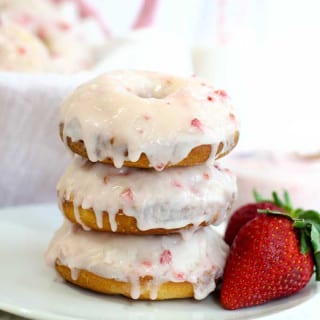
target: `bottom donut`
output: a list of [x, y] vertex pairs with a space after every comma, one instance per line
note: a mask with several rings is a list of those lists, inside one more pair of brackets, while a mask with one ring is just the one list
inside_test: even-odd
[[[55, 268], [62, 277], [69, 282], [70, 282], [83, 288], [106, 294], [115, 295], [122, 295], [131, 299], [132, 284], [127, 282], [123, 282], [112, 279], [107, 279], [85, 270], [80, 270], [76, 279], [73, 279], [71, 269], [63, 265], [56, 264]], [[157, 291], [157, 297], [153, 300], [162, 300], [173, 299], [190, 298], [194, 296], [193, 287], [191, 283], [185, 282], [166, 282], [161, 284]], [[151, 300], [150, 289], [149, 283], [153, 280], [150, 276], [146, 276], [143, 278], [139, 279], [139, 287], [140, 295], [138, 299], [143, 300]]]
[[81, 287], [105, 294], [122, 295], [133, 299], [150, 300], [159, 300], [188, 298], [203, 299], [215, 289], [217, 279], [221, 278], [228, 251], [228, 247], [219, 234], [215, 232], [211, 226], [203, 228], [195, 232], [191, 238], [186, 241], [179, 234], [155, 236], [147, 236], [125, 235], [92, 231], [85, 231], [80, 227], [65, 220], [63, 225], [54, 236], [46, 255], [47, 262], [54, 267], [65, 280]]

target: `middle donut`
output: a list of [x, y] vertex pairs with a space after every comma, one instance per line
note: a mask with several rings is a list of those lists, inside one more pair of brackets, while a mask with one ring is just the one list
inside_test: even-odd
[[63, 213], [71, 222], [79, 224], [85, 229], [89, 229], [130, 234], [164, 234], [177, 232], [186, 229], [195, 229], [210, 224], [218, 224], [226, 218], [234, 201], [237, 190], [235, 177], [229, 170], [220, 168], [217, 164], [206, 165], [184, 168], [170, 168], [160, 173], [156, 171], [138, 169], [125, 167], [118, 169], [110, 165], [95, 163], [76, 157], [59, 181], [57, 188], [60, 207]]

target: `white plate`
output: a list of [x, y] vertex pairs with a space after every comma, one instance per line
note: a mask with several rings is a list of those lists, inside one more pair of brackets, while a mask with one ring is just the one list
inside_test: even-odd
[[58, 320], [83, 319], [128, 319], [132, 320], [145, 318], [150, 319], [191, 319], [195, 320], [242, 319], [254, 319], [262, 317], [282, 319], [298, 319], [302, 317], [310, 319], [316, 319], [316, 308], [320, 299], [319, 286], [313, 281], [301, 292], [293, 296], [256, 307], [233, 311], [227, 311], [221, 308], [215, 295], [210, 295], [206, 300], [199, 302], [192, 300], [187, 300], [156, 302], [133, 301], [120, 297], [107, 296], [90, 292], [56, 280], [55, 272], [45, 265], [44, 258], [44, 253], [55, 230], [61, 225], [62, 217], [55, 205], [39, 205], [33, 206], [0, 209], [0, 309], [15, 314], [34, 319]]

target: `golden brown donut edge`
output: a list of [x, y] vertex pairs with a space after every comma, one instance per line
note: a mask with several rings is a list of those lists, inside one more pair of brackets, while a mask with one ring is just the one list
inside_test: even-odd
[[[211, 154], [212, 149], [211, 145], [201, 145], [192, 149], [186, 158], [179, 162], [175, 164], [168, 163], [165, 167], [176, 167], [193, 166], [201, 164], [207, 161]], [[76, 141], [72, 141], [71, 137], [66, 137], [66, 141], [67, 145], [72, 152], [81, 156], [88, 159], [87, 151], [84, 143], [82, 140]], [[143, 152], [137, 162], [125, 161], [124, 162], [123, 166], [129, 167], [142, 168], [151, 168], [149, 160], [147, 156]], [[225, 152], [221, 153], [224, 146], [222, 142], [219, 143], [217, 150], [215, 159], [218, 159], [228, 154], [237, 145], [239, 138], [239, 132], [235, 131], [233, 139], [233, 145]], [[113, 164], [113, 160], [110, 158], [106, 158], [98, 162], [109, 164]], [[63, 131], [64, 126], [62, 122], [60, 125], [60, 136], [62, 140], [64, 136]]]
[[[192, 228], [194, 225], [190, 223], [187, 225], [180, 228], [168, 229], [161, 228], [157, 228], [145, 230], [141, 230], [138, 228], [136, 219], [134, 217], [126, 215], [121, 209], [115, 216], [117, 227], [116, 233], [128, 234], [145, 235], [155, 235], [175, 233]], [[102, 228], [99, 228], [96, 222], [96, 217], [94, 212], [92, 208], [88, 209], [83, 209], [80, 205], [78, 208], [79, 214], [82, 224], [91, 229], [97, 231], [112, 232], [108, 212], [104, 211], [103, 214], [103, 224]], [[74, 202], [67, 200], [62, 201], [62, 211], [65, 217], [71, 222], [80, 225], [75, 216], [74, 207]], [[203, 221], [199, 227], [203, 227], [212, 224], [217, 220], [219, 214], [218, 212], [214, 215], [214, 219], [211, 221]]]
[[[114, 295], [122, 295], [131, 299], [131, 284], [127, 282], [123, 282], [112, 279], [104, 278], [86, 270], [80, 270], [76, 280], [72, 279], [71, 271], [67, 266], [57, 263], [56, 263], [55, 267], [58, 273], [67, 281], [76, 285], [96, 292]], [[178, 299], [187, 298], [191, 298], [194, 296], [194, 292], [192, 284], [188, 282], [165, 282], [160, 286], [156, 300]], [[146, 276], [140, 279], [140, 295], [139, 300], [150, 300], [150, 291], [148, 288], [148, 282], [153, 278], [150, 276]]]

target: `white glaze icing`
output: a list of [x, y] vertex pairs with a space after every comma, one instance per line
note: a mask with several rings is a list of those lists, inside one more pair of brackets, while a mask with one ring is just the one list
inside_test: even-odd
[[121, 208], [126, 215], [136, 217], [137, 225], [140, 230], [146, 230], [154, 228], [163, 228], [167, 229], [180, 228], [192, 223], [196, 230], [203, 221], [211, 222], [216, 217], [215, 225], [221, 223], [228, 214], [235, 198], [237, 190], [235, 177], [229, 170], [223, 169], [214, 164], [207, 164], [198, 166], [182, 168], [169, 168], [161, 172], [148, 169], [144, 170], [124, 167], [120, 169], [114, 168], [113, 166], [99, 163], [92, 163], [79, 157], [75, 157], [74, 161], [68, 168], [58, 183], [57, 187], [60, 205], [65, 200], [73, 201], [76, 221], [82, 224], [78, 211], [78, 206], [87, 209], [92, 208], [95, 213], [98, 227], [102, 227], [102, 211], [108, 212], [112, 230], [116, 232], [115, 216]]
[[288, 191], [295, 207], [301, 207], [307, 209], [311, 209], [320, 210], [320, 190], [319, 186], [320, 176], [320, 163], [319, 159], [291, 154], [284, 154], [269, 152], [257, 152], [253, 153], [245, 153], [232, 155], [220, 161], [225, 165], [231, 168], [237, 177], [238, 187], [238, 196], [234, 206], [236, 208], [247, 203], [255, 201], [251, 192], [255, 189], [266, 198], [270, 198], [272, 191], [278, 191], [281, 196], [284, 190]]
[[[151, 298], [156, 298], [158, 289], [161, 284], [169, 281], [176, 282], [190, 281], [194, 288], [194, 298], [203, 299], [215, 289], [215, 279], [221, 277], [228, 251], [228, 247], [218, 233], [211, 227], [206, 227], [195, 232], [189, 241], [185, 241], [178, 235], [152, 236], [135, 236], [96, 232], [92, 231], [86, 233], [82, 228], [65, 221], [62, 227], [58, 230], [53, 239], [46, 254], [46, 259], [49, 265], [54, 266], [56, 262], [67, 266], [72, 270], [84, 269], [105, 278], [132, 283], [131, 297], [136, 299], [140, 296], [139, 278], [149, 276], [153, 278], [150, 282]], [[73, 277], [77, 276], [77, 271], [72, 271]]]
[[76, 89], [74, 93], [62, 104], [60, 111], [60, 121], [64, 126], [63, 137], [69, 137], [74, 141], [82, 140], [85, 145], [89, 159], [94, 162], [110, 157], [116, 167], [121, 167], [125, 160], [136, 162], [142, 153], [146, 154], [152, 167], [162, 170], [167, 163], [177, 163], [185, 158], [194, 147], [208, 144], [212, 146], [211, 159], [214, 159], [219, 143], [223, 143], [221, 154], [234, 146], [234, 134], [238, 129], [238, 125], [230, 99], [223, 90], [216, 90], [203, 80], [196, 77], [187, 78], [175, 77], [159, 73], [140, 71], [115, 71], [100, 76]]

